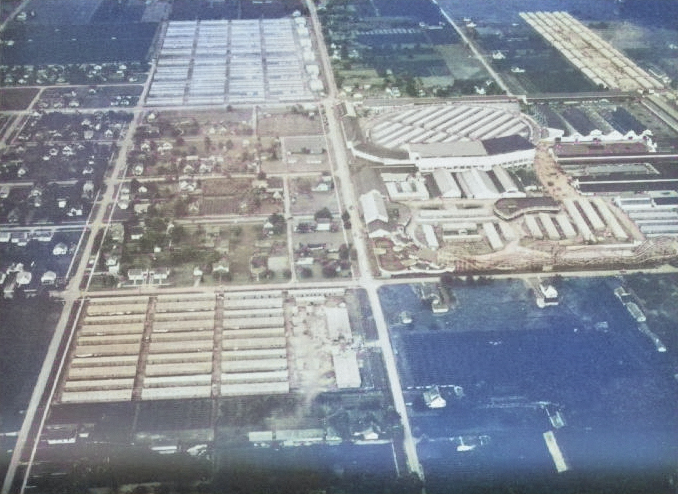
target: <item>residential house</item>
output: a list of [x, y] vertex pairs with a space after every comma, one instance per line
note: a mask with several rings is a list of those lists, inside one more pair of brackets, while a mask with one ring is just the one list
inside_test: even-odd
[[144, 227], [140, 225], [137, 225], [132, 227], [131, 226], [129, 234], [130, 240], [139, 240], [143, 237], [144, 233]]
[[138, 281], [142, 283], [144, 282], [147, 276], [147, 271], [140, 269], [136, 268], [128, 269], [127, 276], [128, 280], [136, 284]]
[[149, 272], [154, 283], [161, 284], [167, 281], [171, 273], [171, 269], [167, 267], [158, 267]]
[[112, 241], [117, 242], [122, 242], [124, 238], [124, 226], [120, 223], [110, 223], [108, 234]]
[[118, 275], [119, 273], [120, 265], [119, 260], [117, 255], [111, 255], [106, 259], [105, 263], [108, 273], [112, 275]]
[[68, 248], [66, 244], [61, 242], [55, 245], [52, 251], [52, 254], [56, 256], [66, 255], [68, 252]]
[[57, 275], [54, 271], [47, 271], [42, 275], [41, 279], [41, 283], [46, 286], [50, 286], [55, 284]]

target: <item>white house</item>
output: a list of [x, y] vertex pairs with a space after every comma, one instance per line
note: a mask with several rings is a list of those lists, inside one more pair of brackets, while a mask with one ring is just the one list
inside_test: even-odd
[[61, 242], [55, 245], [52, 251], [52, 254], [56, 256], [66, 255], [68, 252], [68, 248], [66, 244]]
[[41, 279], [41, 283], [44, 285], [54, 285], [57, 276], [55, 272], [53, 271], [47, 271], [42, 275]]
[[379, 220], [385, 223], [388, 223], [388, 214], [385, 201], [381, 194], [375, 189], [372, 190], [360, 196], [360, 202], [366, 224], [369, 225], [371, 222]]

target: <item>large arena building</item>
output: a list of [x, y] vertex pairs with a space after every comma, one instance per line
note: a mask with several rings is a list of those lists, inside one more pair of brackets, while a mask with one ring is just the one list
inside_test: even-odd
[[416, 165], [420, 171], [427, 172], [440, 168], [456, 171], [475, 169], [489, 170], [496, 166], [515, 167], [528, 165], [533, 162], [535, 154], [534, 142], [540, 138], [541, 129], [534, 121], [520, 113], [517, 106], [458, 103], [396, 108], [382, 112], [362, 123], [360, 142], [349, 142], [354, 156], [385, 165]]

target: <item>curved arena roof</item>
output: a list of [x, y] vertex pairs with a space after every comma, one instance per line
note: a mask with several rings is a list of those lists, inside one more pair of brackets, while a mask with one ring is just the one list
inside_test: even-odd
[[406, 145], [415, 143], [428, 144], [461, 141], [477, 141], [516, 135], [532, 140], [537, 130], [534, 124], [525, 116], [517, 112], [512, 112], [500, 107], [465, 104], [445, 104], [410, 107], [381, 114], [365, 126], [371, 143], [380, 147], [392, 150], [405, 149]]

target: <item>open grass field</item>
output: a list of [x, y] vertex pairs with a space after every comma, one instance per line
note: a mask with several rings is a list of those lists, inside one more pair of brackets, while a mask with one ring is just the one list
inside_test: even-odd
[[30, 104], [38, 92], [38, 88], [2, 88], [0, 91], [0, 111], [16, 111], [28, 109]]

